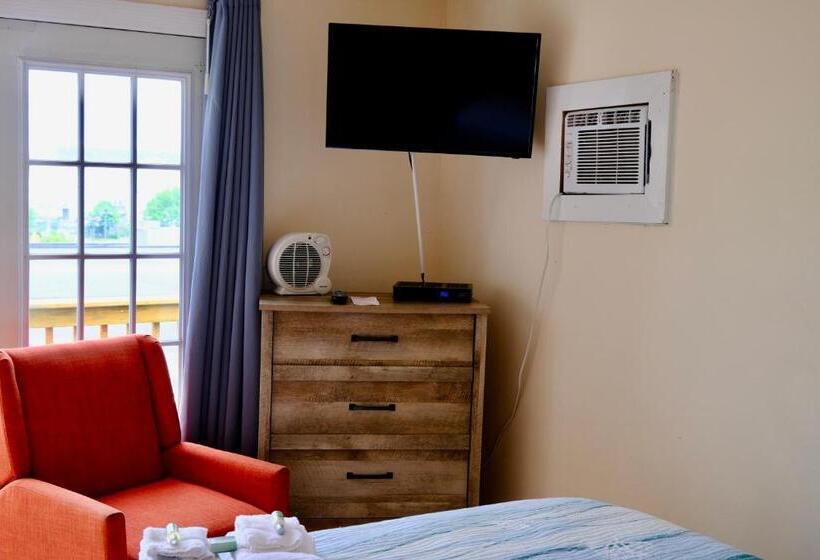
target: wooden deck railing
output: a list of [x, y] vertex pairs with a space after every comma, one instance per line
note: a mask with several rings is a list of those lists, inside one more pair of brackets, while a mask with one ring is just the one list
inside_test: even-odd
[[[45, 328], [45, 344], [52, 344], [54, 340], [54, 327], [72, 327], [75, 341], [77, 337], [77, 301], [48, 301], [46, 302], [31, 302], [29, 314], [29, 328]], [[86, 301], [84, 309], [84, 321], [86, 326], [100, 326], [100, 338], [107, 338], [110, 325], [127, 325], [129, 321], [127, 300], [117, 300], [102, 300]], [[175, 298], [143, 300], [136, 304], [136, 323], [150, 323], [153, 337], [159, 338], [161, 322], [177, 322], [179, 318], [179, 303]]]

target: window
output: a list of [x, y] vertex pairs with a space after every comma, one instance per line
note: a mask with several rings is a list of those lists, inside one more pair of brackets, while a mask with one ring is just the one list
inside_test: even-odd
[[28, 209], [28, 343], [33, 345], [102, 338], [136, 332], [155, 335], [163, 346], [174, 386], [177, 393], [181, 343], [181, 295], [186, 156], [184, 146], [188, 83], [185, 75], [151, 74], [129, 71], [29, 64], [25, 67], [27, 114], [26, 190]]

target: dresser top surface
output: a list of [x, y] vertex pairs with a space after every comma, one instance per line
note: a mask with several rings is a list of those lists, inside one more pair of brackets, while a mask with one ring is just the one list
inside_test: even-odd
[[314, 296], [283, 296], [272, 294], [263, 294], [260, 299], [259, 307], [261, 311], [321, 312], [352, 313], [420, 314], [435, 314], [452, 315], [456, 314], [477, 315], [487, 315], [490, 311], [490, 307], [475, 300], [469, 304], [451, 303], [394, 302], [391, 294], [381, 293], [349, 293], [350, 296], [376, 296], [381, 304], [377, 306], [370, 306], [354, 305], [350, 303], [343, 305], [335, 305], [330, 303], [330, 295]]

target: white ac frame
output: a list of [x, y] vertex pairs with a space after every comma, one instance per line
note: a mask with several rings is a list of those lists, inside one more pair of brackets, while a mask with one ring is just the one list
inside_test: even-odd
[[[669, 164], [672, 127], [671, 121], [676, 72], [672, 70], [655, 73], [551, 87], [546, 92], [545, 155], [544, 164], [544, 204], [542, 216], [546, 219], [565, 221], [657, 224], [668, 223], [669, 215], [667, 205], [671, 181]], [[651, 146], [650, 175], [643, 194], [561, 194], [564, 114], [569, 111], [648, 103], [648, 117], [651, 122]], [[548, 216], [551, 204], [556, 196], [560, 197], [553, 204], [552, 216]]]

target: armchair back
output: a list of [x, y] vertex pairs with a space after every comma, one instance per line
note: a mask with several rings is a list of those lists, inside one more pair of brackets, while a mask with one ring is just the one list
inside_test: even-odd
[[99, 496], [160, 479], [163, 475], [162, 452], [180, 442], [180, 428], [166, 363], [159, 343], [150, 336], [133, 335], [109, 339], [0, 351], [0, 487], [17, 478], [25, 477], [36, 478], [91, 497]]

